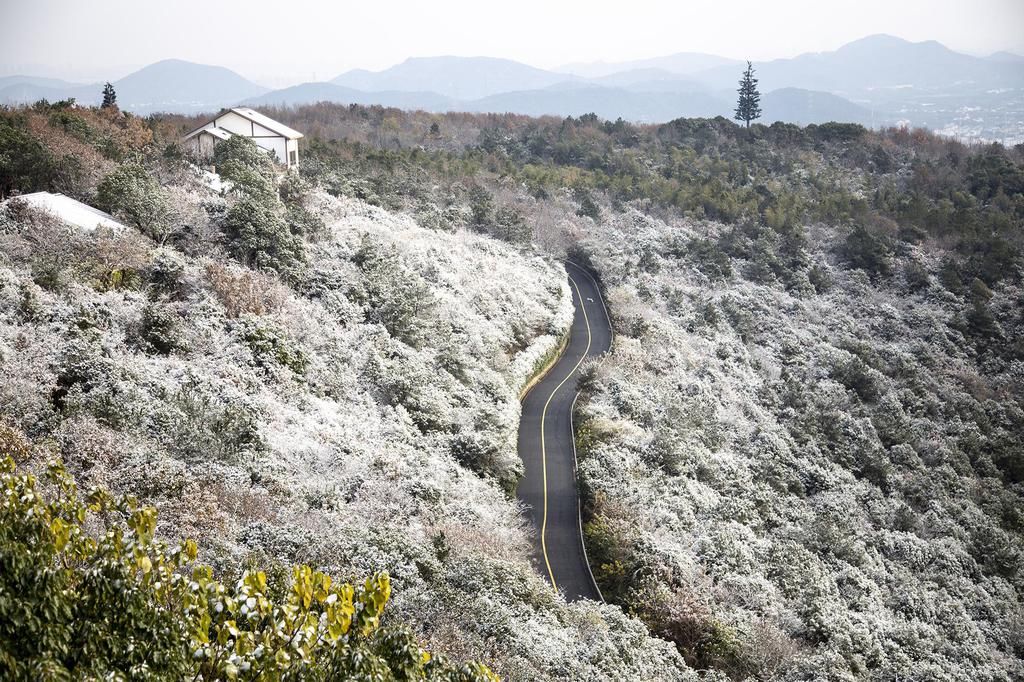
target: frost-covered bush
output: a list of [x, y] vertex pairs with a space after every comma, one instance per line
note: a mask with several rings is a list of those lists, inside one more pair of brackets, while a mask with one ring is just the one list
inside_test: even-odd
[[232, 463], [258, 455], [266, 449], [266, 438], [260, 427], [265, 411], [250, 398], [228, 384], [206, 379], [188, 371], [175, 385], [157, 396], [161, 401], [161, 411], [153, 416], [170, 454], [192, 461], [212, 460]]
[[[584, 376], [578, 443], [587, 521], [585, 529], [593, 569], [607, 597], [642, 617], [655, 632], [673, 641], [690, 664], [720, 669], [733, 678], [832, 679], [906, 678], [1011, 680], [1024, 675], [1019, 637], [1024, 585], [1024, 527], [1014, 509], [1023, 508], [1018, 470], [1008, 464], [1024, 445], [1024, 399], [1019, 358], [987, 341], [998, 325], [1019, 326], [1020, 284], [964, 285], [958, 294], [933, 285], [947, 257], [936, 244], [895, 247], [885, 232], [811, 226], [806, 241], [783, 260], [785, 235], [763, 234], [771, 227], [660, 220], [630, 210], [602, 222], [583, 241], [583, 252], [605, 284], [617, 334], [613, 354]], [[910, 291], [895, 273], [919, 267]], [[795, 285], [805, 275], [812, 289]]]
[[301, 242], [292, 235], [285, 220], [279, 215], [275, 207], [259, 198], [243, 197], [228, 210], [223, 220], [223, 228], [230, 252], [240, 263], [260, 269], [272, 269], [284, 274], [293, 271], [304, 259], [304, 250]]
[[97, 201], [99, 206], [138, 228], [143, 233], [161, 243], [169, 237], [175, 222], [172, 204], [151, 173], [139, 163], [127, 163], [119, 166], [102, 180], [97, 188]]
[[310, 239], [318, 239], [322, 237], [326, 230], [326, 225], [322, 218], [302, 205], [296, 205], [287, 207], [286, 221], [292, 234], [298, 235]]
[[169, 354], [185, 347], [178, 311], [173, 305], [162, 303], [151, 303], [144, 306], [139, 324], [138, 334], [141, 343], [146, 350], [164, 355]]
[[[131, 371], [115, 362], [94, 339], [87, 328], [85, 335], [76, 334], [60, 348], [53, 379], [54, 383], [49, 395], [49, 399], [54, 409], [66, 417], [88, 414], [115, 428], [129, 428], [140, 424], [145, 407], [142, 403], [142, 394]], [[85, 325], [90, 323], [84, 318], [79, 318], [79, 324]]]
[[271, 370], [276, 366], [287, 368], [297, 375], [303, 375], [308, 364], [305, 354], [294, 340], [281, 328], [256, 316], [246, 316], [239, 319], [234, 326], [234, 330], [251, 352], [256, 365], [266, 370]]
[[185, 260], [173, 249], [160, 248], [153, 251], [150, 261], [144, 269], [144, 275], [152, 290], [156, 296], [177, 299], [184, 297], [187, 283], [186, 271], [187, 265]]
[[[521, 387], [538, 361], [557, 347], [573, 316], [562, 266], [478, 234], [426, 230], [404, 216], [313, 190], [303, 204], [328, 226], [316, 241], [297, 236], [310, 256], [305, 267], [284, 281], [271, 271], [257, 271], [213, 248], [195, 249], [180, 241], [144, 252], [137, 288], [92, 286], [74, 269], [79, 257], [95, 258], [96, 242], [81, 241], [82, 255], [55, 262], [61, 289], [49, 290], [32, 282], [35, 245], [26, 246], [24, 226], [13, 219], [0, 272], [0, 419], [52, 445], [80, 480], [107, 486], [160, 508], [159, 534], [173, 540], [193, 536], [218, 574], [236, 574], [257, 555], [277, 565], [310, 564], [341, 580], [387, 570], [396, 589], [389, 616], [412, 627], [420, 641], [460, 662], [482, 659], [507, 679], [694, 679], [676, 650], [614, 607], [564, 603], [534, 570], [527, 528], [510, 493], [523, 469], [515, 448]], [[212, 191], [191, 188], [191, 202], [217, 202]], [[165, 355], [155, 344], [173, 340], [179, 345]], [[140, 333], [145, 314], [151, 316], [147, 342]], [[172, 326], [146, 309], [174, 315]], [[228, 195], [225, 206], [245, 201]]]
[[297, 172], [292, 170], [284, 175], [278, 188], [278, 192], [287, 209], [286, 218], [292, 233], [309, 239], [316, 240], [322, 238], [326, 232], [326, 225], [324, 220], [315, 210], [311, 210], [310, 205], [314, 187]]

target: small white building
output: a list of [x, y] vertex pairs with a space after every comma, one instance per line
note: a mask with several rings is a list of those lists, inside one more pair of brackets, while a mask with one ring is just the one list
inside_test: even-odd
[[290, 168], [298, 165], [298, 141], [304, 135], [250, 108], [232, 108], [222, 112], [215, 118], [184, 136], [181, 142], [199, 158], [211, 158], [216, 144], [235, 135], [242, 135], [250, 138], [256, 145], [273, 153], [278, 162]]

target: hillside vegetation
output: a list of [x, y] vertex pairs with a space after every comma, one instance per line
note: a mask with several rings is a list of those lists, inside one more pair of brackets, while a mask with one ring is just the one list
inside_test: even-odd
[[[199, 538], [203, 559], [225, 574], [246, 562], [310, 565], [345, 581], [387, 569], [395, 588], [390, 610], [431, 648], [458, 662], [479, 660], [509, 679], [1014, 679], [1024, 674], [1022, 467], [1024, 147], [972, 146], [906, 129], [871, 131], [849, 124], [737, 126], [721, 118], [639, 126], [597, 119], [410, 113], [376, 107], [322, 105], [266, 112], [307, 134], [300, 174], [282, 179], [246, 144], [221, 145], [216, 168], [232, 188], [220, 194], [202, 183], [172, 142], [198, 119], [166, 116], [143, 120], [57, 104], [2, 113], [0, 135], [12, 152], [0, 158], [2, 189], [56, 189], [101, 205], [134, 227], [130, 235], [78, 235], [10, 202], [1, 231], [0, 360], [13, 381], [0, 388], [0, 419], [61, 456], [76, 477], [137, 495], [160, 508], [163, 536]], [[556, 255], [589, 264], [605, 287], [617, 338], [609, 358], [585, 372], [577, 421], [585, 528], [593, 569], [611, 605], [564, 604], [531, 569], [527, 532], [510, 497], [522, 467], [515, 454], [516, 391], [570, 322], [571, 305]]]
[[[471, 232], [441, 233], [353, 198], [331, 196], [294, 176], [283, 178], [249, 142], [222, 146], [217, 162], [230, 191], [212, 191], [180, 157], [154, 142], [154, 123], [59, 105], [4, 114], [3, 131], [18, 141], [19, 188], [61, 190], [107, 208], [132, 228], [125, 232], [79, 232], [15, 199], [6, 204], [0, 225], [0, 420], [37, 447], [21, 466], [32, 472], [59, 456], [80, 488], [99, 486], [136, 497], [160, 510], [156, 535], [172, 543], [194, 538], [202, 561], [227, 585], [246, 567], [278, 574], [303, 563], [345, 582], [387, 570], [393, 592], [385, 622], [404, 623], [429, 647], [455, 661], [481, 660], [508, 679], [622, 677], [685, 678], [682, 657], [616, 608], [566, 603], [552, 593], [530, 564], [528, 538], [511, 493], [522, 467], [515, 450], [520, 388], [569, 325], [573, 311], [561, 265]], [[122, 135], [136, 128], [147, 133], [125, 143]]]
[[679, 120], [663, 126], [635, 126], [588, 117], [576, 119], [403, 115], [385, 110], [352, 108], [327, 119], [315, 108], [296, 110], [294, 121], [346, 139], [315, 146], [311, 176], [363, 179], [340, 190], [417, 213], [425, 222], [467, 197], [478, 225], [494, 225], [500, 212], [526, 216], [535, 242], [588, 262], [605, 283], [618, 337], [609, 361], [588, 375], [581, 407], [581, 468], [591, 563], [607, 596], [676, 645], [692, 668], [719, 670], [730, 677], [851, 678], [923, 675], [933, 679], [1012, 679], [1021, 674], [1022, 469], [1024, 442], [1021, 258], [1024, 235], [1024, 173], [1021, 148], [970, 147], [914, 130], [870, 132], [853, 125], [754, 127], [749, 134], [724, 120]]
[[1023, 673], [1024, 633], [1020, 599], [1024, 556], [1021, 452], [1024, 448], [1024, 366], [1019, 346], [1024, 296], [1019, 284], [1002, 283], [995, 293], [980, 283], [958, 296], [941, 285], [942, 253], [911, 246], [890, 261], [894, 274], [877, 282], [833, 253], [846, 249], [842, 230], [820, 226], [809, 231], [801, 262], [779, 267], [778, 238], [770, 231], [685, 222], [665, 223], [633, 212], [593, 231], [582, 247], [605, 282], [618, 336], [613, 356], [587, 376], [580, 440], [581, 471], [589, 514], [588, 548], [606, 596], [643, 616], [656, 632], [677, 643], [691, 665], [724, 669], [735, 677], [791, 670], [805, 678], [829, 670], [828, 679], [917, 675], [929, 679], [1013, 679]]

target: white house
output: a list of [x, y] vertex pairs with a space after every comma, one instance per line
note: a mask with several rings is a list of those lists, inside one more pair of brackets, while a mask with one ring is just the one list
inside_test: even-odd
[[201, 158], [208, 158], [212, 156], [214, 147], [217, 143], [234, 135], [243, 135], [250, 138], [257, 145], [273, 153], [278, 162], [290, 168], [298, 165], [298, 141], [304, 135], [250, 108], [232, 108], [222, 112], [215, 118], [184, 136], [182, 141], [188, 149]]

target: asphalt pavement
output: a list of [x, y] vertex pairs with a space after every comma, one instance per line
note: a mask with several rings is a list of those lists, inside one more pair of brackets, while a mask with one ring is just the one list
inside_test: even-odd
[[518, 438], [518, 451], [525, 465], [525, 475], [518, 487], [517, 496], [525, 504], [528, 517], [536, 530], [534, 559], [538, 571], [570, 600], [587, 599], [600, 600], [600, 595], [586, 560], [580, 524], [572, 417], [580, 365], [587, 359], [597, 358], [610, 349], [612, 336], [609, 319], [597, 284], [587, 271], [572, 263], [566, 263], [575, 310], [567, 348], [546, 375], [524, 396]]

